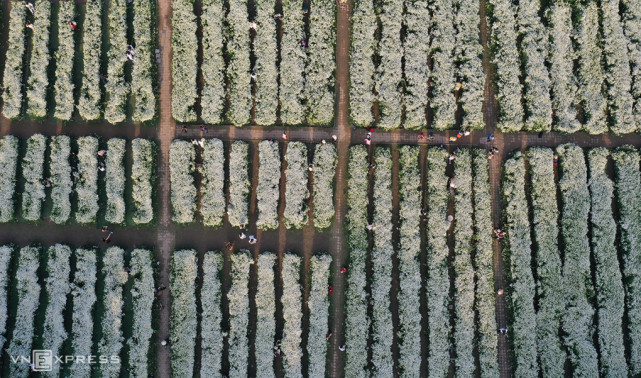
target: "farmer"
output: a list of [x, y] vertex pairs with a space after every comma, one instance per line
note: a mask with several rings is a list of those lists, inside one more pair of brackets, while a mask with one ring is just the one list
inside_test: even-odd
[[257, 240], [254, 235], [250, 235], [249, 238], [249, 244], [253, 244], [252, 245], [257, 243]]
[[26, 5], [27, 9], [33, 14], [35, 13], [35, 9], [34, 5], [30, 2], [27, 2]]
[[283, 15], [279, 13], [278, 13], [274, 15], [274, 19], [277, 20], [281, 20], [283, 19]]
[[344, 352], [346, 349], [346, 345], [344, 344], [342, 345], [341, 345], [338, 347], [340, 351]]
[[113, 232], [110, 232], [106, 237], [102, 239], [103, 241], [104, 242], [108, 244], [109, 242], [110, 244], [110, 239], [113, 234]]
[[450, 164], [451, 163], [456, 159], [456, 154], [451, 154], [448, 159]]
[[373, 226], [372, 224], [368, 224], [366, 227], [366, 228], [368, 231], [372, 231], [374, 227]]
[[226, 248], [230, 251], [232, 251], [234, 247], [234, 243], [232, 242], [225, 242], [225, 244]]
[[365, 144], [368, 146], [372, 145], [371, 144], [371, 139], [365, 139]]
[[311, 173], [313, 170], [313, 164], [310, 163], [308, 169]]
[[330, 285], [328, 287], [328, 294], [332, 294], [333, 292], [333, 287], [334, 286]]
[[202, 127], [201, 125], [201, 131], [205, 133], [208, 133], [208, 129], [207, 127], [203, 125]]
[[287, 135], [285, 131], [282, 133], [282, 138], [283, 140], [287, 140]]
[[28, 23], [27, 22], [26, 27], [32, 30], [34, 30], [34, 25], [32, 23]]
[[247, 238], [247, 235], [243, 232], [241, 231], [240, 235], [239, 236], [240, 239], [243, 240]]
[[249, 23], [249, 28], [253, 30], [257, 31], [258, 25], [256, 22], [253, 21]]
[[307, 43], [305, 39], [303, 39], [301, 40], [301, 44], [303, 47], [307, 47]]
[[450, 136], [449, 139], [450, 142], [455, 142], [457, 141], [457, 137], [455, 136]]
[[343, 274], [347, 272], [347, 268], [346, 267], [342, 267], [339, 271], [342, 275]]
[[422, 131], [419, 135], [419, 139], [422, 139], [420, 140], [424, 139], [424, 134]]
[[73, 30], [77, 31], [80, 29], [77, 27], [77, 23], [73, 20], [70, 20], [68, 24]]
[[558, 165], [558, 159], [559, 161], [558, 155], [554, 155], [553, 160], [553, 165], [556, 166]]
[[332, 135], [332, 140], [335, 142], [337, 142], [338, 138], [337, 135], [333, 134], [335, 135]]
[[258, 81], [257, 80], [257, 74], [254, 72], [252, 72], [250, 76], [251, 77], [251, 81], [254, 82]]

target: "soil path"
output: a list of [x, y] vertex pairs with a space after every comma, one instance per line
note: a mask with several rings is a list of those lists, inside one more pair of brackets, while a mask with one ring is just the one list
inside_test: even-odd
[[[159, 181], [158, 193], [160, 202], [158, 222], [157, 247], [156, 251], [159, 264], [159, 285], [164, 285], [169, 288], [167, 295], [161, 296], [161, 302], [164, 307], [160, 312], [159, 327], [159, 339], [162, 340], [169, 336], [170, 292], [169, 277], [170, 261], [175, 242], [175, 237], [171, 223], [169, 159], [169, 151], [171, 143], [174, 138], [176, 126], [171, 114], [171, 91], [172, 87], [171, 76], [171, 1], [158, 1], [159, 32], [159, 44], [161, 59], [159, 67], [160, 87], [160, 123], [158, 131], [160, 146], [160, 152], [158, 169]], [[170, 354], [168, 348], [157, 348], [157, 366], [156, 375], [160, 377], [169, 377], [171, 372], [170, 361]]]

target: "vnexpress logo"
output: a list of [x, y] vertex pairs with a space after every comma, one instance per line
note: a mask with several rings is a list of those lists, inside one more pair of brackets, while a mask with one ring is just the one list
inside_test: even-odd
[[51, 350], [32, 350], [32, 365], [33, 365], [32, 369], [36, 372], [51, 371], [53, 366], [53, 354]]

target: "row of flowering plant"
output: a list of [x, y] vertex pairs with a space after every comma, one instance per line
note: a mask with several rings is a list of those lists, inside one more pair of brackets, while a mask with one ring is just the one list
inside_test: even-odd
[[326, 229], [331, 225], [334, 215], [334, 200], [333, 196], [334, 190], [334, 178], [337, 164], [336, 149], [333, 144], [320, 144], [316, 146], [314, 155], [313, 172], [313, 186], [314, 226], [318, 229]]
[[248, 284], [250, 265], [253, 264], [253, 260], [250, 256], [248, 251], [244, 250], [231, 255], [231, 286], [227, 294], [227, 298], [229, 305], [229, 328], [228, 333], [229, 355], [229, 376], [247, 376], [247, 372], [249, 349], [247, 332], [249, 323], [249, 307]]
[[24, 32], [26, 17], [26, 9], [21, 3], [16, 1], [11, 3], [10, 18], [9, 18], [7, 46], [4, 71], [3, 80], [3, 91], [2, 95], [3, 103], [3, 115], [7, 118], [16, 118], [20, 116], [23, 98], [22, 94], [23, 82], [23, 58], [25, 51], [25, 36]]
[[421, 362], [421, 342], [420, 338], [422, 317], [419, 311], [421, 280], [420, 264], [421, 236], [420, 230], [422, 202], [421, 189], [421, 177], [419, 169], [419, 147], [411, 146], [400, 147], [399, 192], [400, 201], [399, 210], [399, 235], [400, 247], [398, 251], [399, 280], [400, 288], [398, 295], [400, 325], [399, 329], [400, 349], [399, 367], [408, 375], [419, 374]]
[[102, 31], [102, 18], [103, 2], [99, 1], [88, 1], [85, 7], [85, 16], [82, 31], [82, 61], [83, 65], [82, 82], [77, 108], [80, 115], [83, 119], [90, 120], [100, 119], [101, 111], [100, 69], [101, 57]]
[[222, 287], [220, 277], [220, 273], [223, 266], [223, 262], [222, 255], [218, 252], [210, 251], [204, 254], [203, 265], [203, 280], [200, 294], [202, 310], [201, 315], [201, 326], [200, 330], [202, 354], [200, 372], [200, 376], [217, 376], [220, 372], [223, 344], [223, 336], [221, 328], [222, 315], [221, 310], [221, 291]]
[[109, 5], [108, 10], [108, 24], [109, 46], [107, 53], [107, 81], [105, 85], [106, 96], [105, 119], [112, 124], [123, 122], [126, 118], [125, 108], [130, 88], [125, 81], [125, 64], [128, 58], [126, 53], [128, 48], [127, 37], [127, 5], [125, 0], [112, 0]]
[[202, 3], [202, 12], [200, 16], [200, 22], [202, 26], [202, 38], [203, 60], [204, 64], [201, 65], [201, 69], [203, 78], [203, 86], [200, 100], [202, 109], [201, 113], [201, 117], [204, 122], [210, 124], [217, 124], [221, 122], [223, 109], [226, 101], [224, 76], [225, 74], [225, 65], [223, 48], [224, 40], [224, 24], [225, 20], [224, 1], [218, 0], [204, 0]]
[[193, 11], [193, 0], [174, 0], [172, 4], [172, 70], [172, 115], [175, 120], [181, 122], [191, 122], [196, 120], [195, 106], [197, 97], [197, 75], [198, 67], [197, 62], [198, 42], [196, 34], [197, 28], [197, 21]]
[[133, 214], [132, 219], [135, 224], [149, 224], [154, 218], [153, 209], [152, 196], [154, 192], [153, 185], [155, 162], [155, 143], [150, 140], [138, 138], [132, 141], [132, 153], [133, 159], [131, 175], [132, 183], [133, 209]]
[[40, 134], [35, 134], [27, 140], [26, 151], [21, 164], [22, 175], [24, 182], [24, 187], [22, 195], [22, 217], [27, 220], [32, 221], [39, 220], [41, 216], [42, 202], [45, 197], [45, 193], [43, 181], [43, 170], [47, 138]]
[[[373, 57], [377, 48], [376, 34], [377, 22], [373, 0], [363, 0], [354, 3], [352, 14], [352, 38], [350, 50], [350, 118], [353, 123], [360, 126], [369, 125], [373, 120], [372, 108], [375, 98], [373, 90], [375, 67]], [[407, 33], [409, 39], [412, 28], [410, 27]], [[406, 65], [414, 62], [406, 59]], [[408, 83], [412, 83], [408, 77]], [[426, 22], [425, 18], [421, 22]]]
[[230, 225], [237, 227], [248, 223], [248, 197], [250, 189], [248, 158], [248, 144], [241, 141], [235, 141], [231, 146], [229, 158], [229, 201], [227, 205], [227, 214]]
[[597, 148], [588, 152], [589, 178], [588, 184], [591, 197], [591, 206], [590, 213], [592, 254], [594, 261], [594, 276], [597, 302], [598, 306], [598, 321], [597, 336], [600, 355], [600, 373], [607, 376], [628, 376], [628, 370], [625, 355], [623, 329], [623, 324], [625, 301], [625, 295], [616, 245], [617, 226], [614, 219], [612, 208], [614, 185], [607, 172], [607, 167], [609, 163], [609, 151], [604, 148]]
[[133, 120], [143, 122], [151, 120], [155, 115], [156, 105], [156, 101], [153, 84], [153, 63], [155, 58], [152, 53], [154, 45], [152, 32], [156, 13], [154, 7], [155, 2], [151, 1], [133, 1], [133, 8], [134, 15], [133, 22], [133, 39], [135, 47], [135, 57], [132, 72], [131, 87], [131, 91], [134, 101]]
[[[50, 350], [54, 353], [58, 354], [62, 346], [68, 335], [64, 325], [64, 314], [67, 302], [67, 296], [70, 291], [69, 279], [70, 277], [70, 264], [71, 250], [68, 246], [57, 244], [48, 248], [46, 253], [47, 259], [47, 277], [45, 280], [45, 289], [48, 301], [46, 309], [42, 342], [43, 347]], [[51, 372], [43, 373], [47, 376], [56, 377], [61, 366], [58, 361], [54, 361]]]
[[227, 14], [227, 32], [226, 45], [228, 60], [227, 73], [229, 102], [233, 105], [228, 107], [227, 118], [231, 124], [240, 126], [249, 122], [251, 116], [252, 100], [251, 87], [252, 85], [249, 73], [251, 69], [250, 64], [250, 30], [248, 26], [248, 13], [247, 0], [229, 0], [229, 10]]
[[77, 222], [86, 224], [95, 222], [99, 206], [97, 189], [98, 179], [98, 164], [97, 160], [98, 144], [98, 139], [90, 136], [78, 138], [77, 142], [78, 146], [78, 161], [75, 190], [77, 201], [77, 210], [75, 214], [75, 218]]
[[0, 172], [0, 222], [4, 223], [11, 221], [14, 217], [14, 204], [16, 181], [16, 174], [18, 162], [18, 151], [19, 139], [13, 136], [8, 135], [0, 138], [0, 164], [3, 168]]
[[434, 116], [432, 128], [439, 129], [449, 129], [455, 124], [456, 100], [453, 93], [456, 87], [456, 74], [453, 54], [456, 43], [454, 0], [435, 0], [432, 5], [432, 15], [431, 22], [432, 36], [430, 48], [432, 52], [433, 67], [430, 75], [432, 86], [432, 96], [430, 100], [430, 105]]
[[513, 332], [513, 339], [515, 362], [515, 374], [523, 376], [530, 374], [534, 374], [538, 371], [537, 354], [536, 316], [534, 304], [536, 285], [532, 271], [531, 235], [525, 184], [525, 162], [521, 152], [516, 152], [504, 165], [505, 172], [503, 193], [504, 197], [506, 220], [505, 228], [507, 233], [511, 286], [510, 295], [513, 318], [511, 324]]
[[285, 224], [288, 228], [300, 229], [308, 223], [308, 211], [306, 202], [309, 197], [308, 182], [309, 175], [308, 168], [307, 148], [303, 142], [290, 142], [287, 146], [287, 150], [285, 156], [286, 165], [285, 174], [286, 183], [285, 192], [285, 207], [283, 216]]
[[303, 4], [302, 0], [282, 0], [283, 13], [282, 26], [281, 50], [280, 73], [280, 115], [283, 123], [289, 125], [298, 125], [303, 122], [305, 113], [304, 98], [305, 79], [304, 75], [307, 58], [307, 53], [303, 41], [308, 42], [305, 33], [305, 27], [304, 16], [301, 11]]
[[196, 202], [197, 192], [194, 184], [195, 158], [196, 155], [194, 147], [190, 142], [183, 140], [174, 140], [171, 145], [169, 163], [171, 187], [171, 200], [173, 212], [173, 220], [178, 223], [190, 223], [194, 221], [194, 214], [196, 207]]
[[136, 377], [145, 377], [149, 375], [148, 364], [149, 366], [148, 354], [151, 338], [153, 334], [152, 321], [152, 315], [154, 299], [154, 282], [151, 251], [144, 249], [136, 249], [131, 252], [129, 265], [132, 284], [130, 291], [133, 309], [132, 330], [131, 336], [127, 340], [129, 355], [129, 366], [131, 370], [131, 374]]
[[5, 341], [6, 341], [5, 334], [7, 328], [8, 310], [8, 293], [7, 289], [9, 285], [9, 273], [10, 263], [14, 248], [9, 245], [0, 246], [0, 350], [5, 350], [3, 349]]
[[73, 184], [71, 176], [70, 155], [71, 149], [69, 136], [59, 135], [51, 138], [50, 145], [49, 178], [51, 185], [51, 192], [52, 206], [50, 218], [54, 223], [61, 224], [67, 222], [70, 216], [71, 210], [71, 205], [70, 196], [73, 188]]
[[74, 30], [68, 22], [75, 21], [76, 11], [76, 6], [75, 2], [64, 1], [59, 3], [58, 10], [58, 33], [57, 37], [58, 41], [58, 47], [53, 58], [56, 61], [54, 91], [55, 99], [55, 106], [54, 117], [60, 120], [65, 121], [70, 120], [73, 114], [74, 106], [74, 94], [75, 84], [73, 80], [73, 70], [75, 50]]
[[170, 319], [170, 331], [172, 344], [171, 353], [172, 374], [185, 377], [192, 376], [194, 371], [195, 349], [197, 333], [197, 312], [195, 295], [196, 283], [198, 272], [196, 250], [180, 250], [173, 253], [171, 268], [170, 283], [172, 302], [172, 309]]
[[[456, 38], [457, 45], [454, 51], [458, 63], [457, 74], [462, 85], [461, 94], [458, 101], [461, 105], [464, 113], [462, 125], [464, 129], [482, 129], [485, 124], [483, 118], [483, 109], [485, 78], [482, 62], [483, 47], [480, 40], [478, 31], [480, 26], [479, 7], [477, 1], [463, 1], [457, 3], [458, 7], [455, 20], [457, 33]], [[407, 77], [407, 63], [405, 71]]]
[[261, 372], [265, 376], [273, 376], [274, 372], [273, 367], [274, 360], [273, 349], [275, 343], [276, 327], [275, 317], [276, 309], [274, 272], [274, 268], [276, 261], [276, 256], [272, 253], [268, 252], [259, 254], [257, 261], [257, 269], [258, 285], [255, 300], [257, 319], [257, 324], [261, 327], [256, 327], [255, 350], [257, 372]]
[[361, 145], [351, 147], [348, 168], [347, 202], [348, 206], [347, 217], [347, 232], [350, 251], [346, 296], [345, 338], [349, 343], [346, 353], [346, 363], [345, 372], [346, 376], [359, 377], [370, 376], [366, 370], [368, 363], [368, 339], [370, 324], [368, 313], [368, 304], [369, 300], [366, 288], [368, 280], [366, 266], [368, 243], [368, 238], [366, 226], [368, 225], [368, 197], [364, 195], [368, 190], [369, 181], [368, 172], [368, 153], [366, 147]]
[[402, 101], [402, 96], [399, 85], [402, 79], [402, 54], [399, 48], [401, 45], [401, 38], [403, 3], [399, 1], [391, 1], [382, 3], [379, 18], [381, 28], [380, 35], [380, 39], [377, 51], [381, 61], [376, 69], [376, 80], [375, 87], [378, 94], [377, 98], [379, 107], [380, 117], [378, 124], [381, 128], [386, 129], [398, 128], [401, 123]]
[[[124, 156], [125, 154], [125, 140], [118, 138], [112, 138], [107, 143], [107, 153], [105, 159], [106, 170], [105, 181], [107, 200], [107, 207], [105, 216], [105, 220], [114, 224], [120, 224], [124, 222], [125, 218], [125, 202], [124, 198], [125, 182]], [[139, 195], [135, 187], [132, 191], [133, 196]]]
[[311, 280], [311, 284], [309, 296], [307, 300], [307, 305], [309, 312], [309, 328], [307, 341], [308, 367], [308, 377], [318, 377], [325, 376], [325, 367], [327, 348], [327, 342], [326, 337], [328, 330], [329, 302], [327, 287], [329, 280], [329, 273], [332, 260], [330, 255], [324, 254], [317, 256], [312, 256], [310, 262]]
[[277, 45], [277, 26], [274, 17], [274, 2], [270, 0], [256, 0], [256, 21], [258, 25], [253, 42], [253, 51], [256, 58], [253, 71], [256, 75], [256, 89], [254, 97], [255, 101], [255, 122], [260, 125], [273, 125], [276, 121], [276, 113], [278, 105], [278, 77], [279, 71], [277, 67], [278, 48]]
[[425, 39], [429, 34], [430, 20], [430, 13], [427, 1], [405, 1], [405, 25], [407, 29], [403, 47], [403, 51], [405, 62], [404, 70], [405, 84], [405, 90], [403, 101], [405, 108], [405, 114], [404, 127], [410, 129], [423, 128], [426, 124], [425, 110], [428, 102], [428, 81], [429, 77], [428, 58], [430, 46]]
[[265, 230], [277, 228], [279, 223], [278, 218], [278, 206], [280, 194], [279, 187], [281, 172], [280, 155], [278, 142], [272, 141], [261, 141], [258, 146], [259, 161], [258, 180], [256, 191], [258, 215], [256, 223], [257, 227]]
[[303, 355], [301, 346], [302, 336], [302, 294], [300, 282], [300, 275], [301, 257], [288, 253], [283, 256], [282, 262], [281, 273], [283, 285], [283, 292], [280, 300], [282, 307], [284, 324], [281, 348], [283, 355], [283, 367], [286, 376], [302, 376], [302, 357]]
[[615, 150], [612, 154], [616, 176], [616, 195], [619, 208], [619, 227], [622, 256], [624, 280], [626, 290], [627, 332], [630, 345], [629, 373], [633, 376], [641, 373], [641, 194], [638, 189], [641, 185], [641, 174], [639, 168], [640, 156], [637, 150], [629, 146], [625, 146]]
[[[88, 355], [92, 354], [94, 321], [93, 320], [94, 306], [96, 302], [96, 280], [97, 274], [96, 261], [96, 251], [87, 249], [77, 249], [75, 252], [75, 266], [74, 279], [71, 289], [73, 307], [71, 341], [73, 353], [76, 355]], [[70, 368], [70, 376], [86, 376], [90, 375], [92, 366], [88, 364], [73, 364]]]
[[225, 203], [224, 182], [225, 184], [224, 167], [225, 154], [222, 141], [215, 139], [203, 140], [204, 145], [202, 153], [202, 165], [199, 169], [202, 176], [202, 182], [200, 190], [200, 205], [199, 210], [203, 220], [204, 225], [212, 227], [221, 226], [225, 211]]
[[[51, 16], [51, 3], [47, 1], [42, 1], [38, 3], [38, 9], [34, 16], [34, 28], [31, 32], [31, 46], [29, 68], [29, 77], [27, 83], [27, 102], [28, 106], [27, 113], [30, 117], [41, 118], [47, 116], [47, 100], [48, 74], [47, 72], [50, 59], [49, 48], [49, 31]], [[15, 2], [14, 6], [21, 7], [21, 3]]]

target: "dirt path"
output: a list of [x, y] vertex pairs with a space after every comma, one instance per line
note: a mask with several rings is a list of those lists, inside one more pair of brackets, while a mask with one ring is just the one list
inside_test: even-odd
[[[171, 223], [169, 161], [169, 151], [170, 145], [175, 135], [176, 126], [171, 114], [171, 90], [172, 86], [171, 77], [171, 1], [158, 1], [159, 32], [159, 46], [161, 54], [161, 61], [159, 66], [160, 88], [160, 122], [158, 130], [158, 136], [160, 144], [160, 152], [158, 168], [159, 184], [158, 190], [160, 202], [158, 220], [157, 247], [156, 252], [159, 263], [159, 285], [164, 285], [169, 288], [166, 295], [161, 296], [161, 302], [164, 307], [160, 312], [158, 336], [160, 341], [169, 336], [170, 293], [169, 278], [170, 259], [174, 248], [175, 238]], [[157, 352], [157, 361], [156, 375], [160, 377], [169, 377], [171, 372], [169, 349], [158, 347]]]

